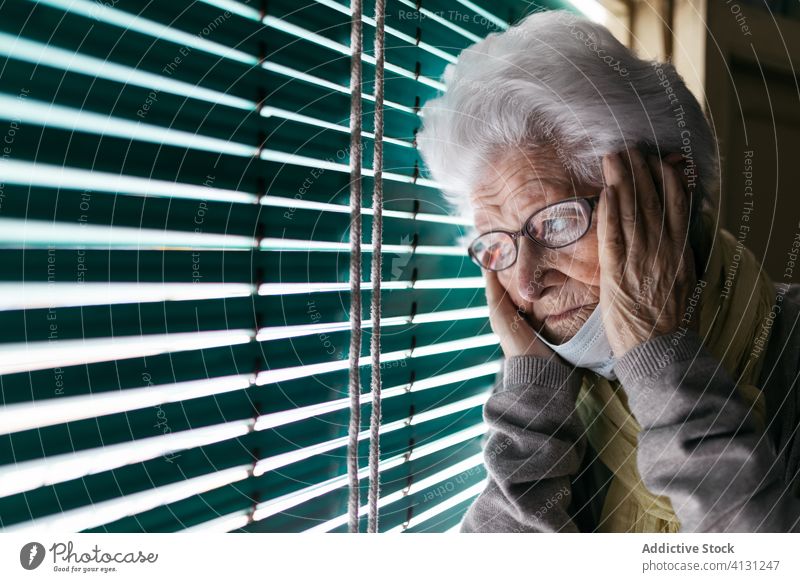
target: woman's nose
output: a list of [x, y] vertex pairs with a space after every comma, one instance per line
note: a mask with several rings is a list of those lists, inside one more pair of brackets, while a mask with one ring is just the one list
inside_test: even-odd
[[539, 299], [544, 288], [543, 281], [544, 274], [550, 269], [554, 267], [552, 263], [555, 251], [542, 247], [524, 236], [519, 239], [518, 257], [514, 266], [515, 270], [515, 281], [519, 295], [524, 299], [531, 302]]

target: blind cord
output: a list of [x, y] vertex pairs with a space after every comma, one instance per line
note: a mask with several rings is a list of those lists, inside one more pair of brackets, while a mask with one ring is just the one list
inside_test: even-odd
[[379, 469], [380, 451], [381, 399], [381, 371], [380, 367], [381, 337], [380, 319], [381, 315], [382, 237], [382, 226], [383, 194], [382, 185], [384, 120], [383, 115], [384, 81], [384, 36], [385, 0], [376, 0], [375, 9], [375, 17], [376, 25], [374, 50], [376, 62], [375, 67], [374, 153], [373, 165], [374, 173], [372, 243], [373, 247], [371, 271], [372, 290], [371, 317], [373, 322], [371, 339], [372, 371], [372, 410], [370, 428], [369, 472], [370, 476], [368, 533], [378, 532], [378, 502], [380, 491], [380, 474]]
[[[352, 0], [351, 39], [351, 109], [350, 124], [351, 216], [350, 249], [351, 336], [349, 360], [350, 421], [348, 439], [348, 480], [349, 484], [348, 513], [349, 533], [359, 533], [359, 481], [358, 438], [360, 430], [360, 389], [359, 361], [361, 346], [361, 236], [361, 164], [362, 102], [361, 88], [362, 76], [362, 0]], [[381, 408], [380, 330], [382, 259], [382, 218], [383, 202], [382, 179], [383, 152], [384, 45], [385, 0], [376, 0], [375, 13], [376, 26], [375, 37], [375, 79], [373, 215], [371, 279], [372, 289], [371, 305], [372, 333], [370, 345], [371, 367], [372, 414], [370, 419], [369, 480], [368, 505], [368, 533], [378, 532], [378, 503], [380, 491], [380, 442]]]
[[347, 460], [349, 490], [348, 503], [348, 531], [356, 534], [359, 530], [359, 481], [358, 438], [360, 430], [360, 389], [359, 362], [361, 347], [361, 236], [361, 148], [360, 141], [362, 130], [361, 62], [362, 50], [362, 0], [351, 0], [351, 79], [350, 83], [351, 99], [350, 124], [350, 208], [351, 212], [350, 237], [350, 315], [351, 329], [349, 355], [349, 380], [350, 418], [348, 435]]

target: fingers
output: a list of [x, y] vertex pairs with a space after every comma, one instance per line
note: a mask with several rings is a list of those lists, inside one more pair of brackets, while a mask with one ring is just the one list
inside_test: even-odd
[[[665, 194], [667, 187], [666, 179], [662, 162], [656, 155], [648, 155], [647, 161], [653, 175], [653, 178], [656, 185], [660, 203], [660, 209], [669, 208], [666, 202]], [[657, 228], [654, 223], [652, 227], [654, 230], [650, 233], [652, 237], [658, 232], [658, 247], [660, 248], [663, 239], [672, 240], [672, 233], [667, 216], [667, 212], [660, 210], [660, 214]]]
[[493, 331], [500, 339], [500, 344], [504, 354], [508, 357], [519, 355], [533, 355], [541, 357], [552, 357], [553, 351], [539, 340], [531, 326], [526, 319], [523, 312], [517, 307], [506, 289], [500, 282], [496, 272], [485, 270], [487, 302], [490, 310], [490, 323]]
[[[608, 155], [603, 158], [603, 166], [607, 186], [613, 186], [619, 194], [620, 189], [627, 190], [626, 184], [629, 180], [629, 174], [627, 169], [623, 164], [618, 154], [614, 153]], [[633, 223], [635, 216], [633, 212], [634, 208], [629, 205], [625, 205], [615, 209], [620, 213], [621, 221]]]
[[[647, 156], [647, 162], [651, 172], [656, 189], [656, 192], [659, 198], [660, 206], [664, 208], [664, 196], [663, 194], [665, 189], [664, 176], [662, 170], [662, 163], [657, 156], [651, 154]], [[661, 213], [662, 218], [664, 213]]]
[[688, 232], [690, 209], [689, 195], [686, 191], [676, 168], [669, 164], [663, 164], [663, 170], [665, 182], [665, 200], [667, 228], [673, 241], [677, 244], [684, 245], [688, 236]]
[[663, 206], [665, 210], [663, 214], [665, 230], [674, 242], [679, 244], [683, 243], [687, 233], [690, 209], [690, 201], [688, 191], [687, 178], [680, 168], [684, 159], [682, 154], [674, 152], [669, 154], [660, 160], [655, 156], [648, 156], [648, 160], [660, 189]]
[[498, 284], [496, 273], [490, 270], [484, 270], [483, 272], [486, 283], [485, 288], [487, 303], [490, 309], [490, 312], [494, 312], [499, 300], [497, 288]]
[[490, 311], [490, 316], [498, 315], [497, 320], [506, 322], [510, 320], [516, 312], [513, 302], [510, 299], [505, 288], [500, 282], [495, 271], [485, 270], [486, 282], [486, 291], [487, 301]]
[[645, 229], [649, 232], [652, 227], [661, 223], [663, 212], [654, 181], [651, 168], [643, 154], [635, 147], [628, 149], [629, 160], [634, 181], [636, 200], [640, 205], [643, 212], [643, 216]]
[[663, 161], [674, 167], [678, 173], [683, 183], [684, 189], [689, 192], [688, 176], [685, 171], [686, 165], [684, 155], [677, 152], [673, 152], [664, 157]]
[[490, 324], [493, 332], [502, 338], [507, 333], [506, 324], [507, 318], [504, 314], [502, 308], [503, 304], [502, 297], [503, 288], [499, 281], [495, 272], [490, 270], [484, 270], [484, 274], [486, 283], [485, 288]]
[[606, 230], [607, 237], [621, 238], [620, 242], [630, 247], [641, 234], [636, 231], [642, 228], [642, 218], [641, 213], [637, 213], [634, 191], [630, 173], [623, 163], [619, 154], [610, 154], [604, 157], [603, 162], [606, 184], [613, 186], [614, 192], [617, 196], [613, 199], [613, 208], [609, 208], [608, 217], [610, 221], [606, 224], [614, 224], [615, 216], [620, 228], [615, 231]]
[[598, 246], [601, 271], [616, 272], [620, 264], [624, 263], [624, 245], [621, 233], [622, 227], [616, 192], [614, 186], [609, 185], [602, 190], [598, 204]]

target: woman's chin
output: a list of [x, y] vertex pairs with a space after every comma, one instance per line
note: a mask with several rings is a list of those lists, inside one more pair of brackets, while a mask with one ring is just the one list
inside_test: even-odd
[[578, 331], [588, 319], [594, 310], [595, 305], [589, 304], [578, 309], [561, 317], [555, 318], [545, 318], [543, 325], [544, 330], [539, 332], [552, 343], [559, 345], [569, 341]]

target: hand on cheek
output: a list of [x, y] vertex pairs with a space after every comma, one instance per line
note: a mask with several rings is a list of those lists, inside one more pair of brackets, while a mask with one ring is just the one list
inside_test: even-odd
[[514, 303], [506, 288], [502, 285], [496, 272], [487, 270], [483, 272], [486, 280], [486, 294], [489, 311], [490, 322], [493, 332], [498, 335], [503, 352], [506, 357], [530, 355], [548, 358], [556, 357], [553, 351], [541, 341], [532, 328], [525, 319], [524, 315]]
[[688, 242], [688, 228], [690, 204], [682, 179], [674, 167], [655, 158], [647, 159], [636, 149], [631, 149], [629, 159], [627, 153], [607, 155], [603, 161], [606, 185], [598, 205], [598, 243], [601, 273], [600, 302], [610, 343], [615, 356], [619, 357], [635, 346], [651, 338], [673, 332], [680, 328], [690, 294], [695, 284], [694, 257]]

